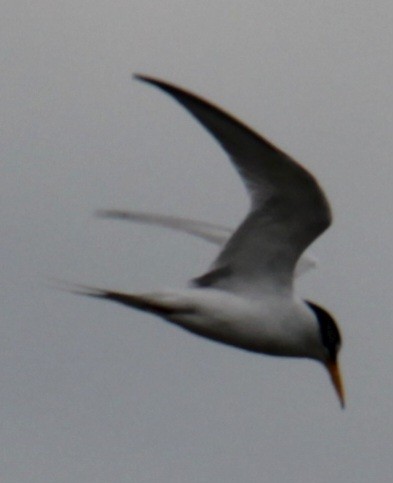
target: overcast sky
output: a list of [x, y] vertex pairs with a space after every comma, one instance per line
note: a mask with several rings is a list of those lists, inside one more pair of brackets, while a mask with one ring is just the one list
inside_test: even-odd
[[[393, 69], [392, 65], [393, 9], [391, 1], [231, 0], [93, 0], [2, 2], [0, 80], [2, 174], [0, 178], [1, 249], [0, 428], [0, 481], [6, 483], [34, 482], [233, 483], [353, 482], [388, 481], [393, 471], [393, 406], [392, 237]], [[54, 278], [129, 291], [179, 287], [205, 270], [216, 254], [215, 247], [190, 237], [153, 228], [95, 218], [94, 211], [100, 208], [127, 208], [187, 216], [235, 227], [247, 210], [247, 199], [242, 184], [219, 147], [182, 108], [158, 90], [130, 79], [132, 71], [153, 75], [183, 86], [211, 100], [243, 119], [301, 162], [317, 176], [332, 203], [336, 223], [311, 249], [319, 260], [319, 269], [305, 276], [298, 286], [300, 294], [330, 309], [339, 321], [344, 339], [341, 361], [347, 392], [347, 409], [342, 412], [325, 371], [317, 363], [253, 355], [195, 337], [154, 318], [113, 304], [75, 296], [50, 288]]]

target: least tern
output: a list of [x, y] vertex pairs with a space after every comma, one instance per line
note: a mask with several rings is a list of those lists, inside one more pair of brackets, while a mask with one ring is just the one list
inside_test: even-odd
[[[344, 407], [344, 389], [339, 369], [338, 356], [341, 344], [340, 332], [334, 319], [325, 309], [310, 301], [301, 299], [294, 291], [294, 277], [313, 263], [303, 253], [308, 246], [330, 226], [332, 219], [331, 210], [325, 195], [315, 178], [298, 163], [263, 137], [232, 116], [204, 99], [167, 82], [143, 75], [135, 75], [136, 79], [157, 87], [171, 96], [193, 115], [224, 149], [246, 186], [251, 202], [249, 213], [233, 234], [226, 228], [195, 221], [157, 215], [139, 214], [139, 221], [155, 223], [185, 231], [223, 246], [218, 256], [205, 274], [192, 280], [190, 287], [182, 290], [132, 294], [90, 287], [79, 287], [74, 291], [80, 294], [112, 301], [159, 316], [165, 320], [197, 335], [249, 351], [278, 356], [309, 358], [320, 362], [326, 367], [342, 407]], [[138, 220], [138, 214], [108, 210], [101, 215]]]

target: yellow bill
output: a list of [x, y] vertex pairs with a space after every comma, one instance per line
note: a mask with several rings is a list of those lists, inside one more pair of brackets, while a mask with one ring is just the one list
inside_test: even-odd
[[345, 395], [344, 388], [340, 371], [339, 366], [337, 360], [331, 359], [327, 361], [326, 366], [331, 378], [334, 387], [340, 402], [342, 408], [346, 407], [345, 406]]

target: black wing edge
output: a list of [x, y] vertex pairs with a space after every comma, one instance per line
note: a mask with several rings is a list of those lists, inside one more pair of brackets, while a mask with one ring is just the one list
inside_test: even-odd
[[190, 104], [192, 104], [203, 109], [211, 109], [217, 116], [230, 123], [235, 127], [243, 131], [247, 135], [253, 137], [255, 141], [264, 144], [266, 148], [278, 153], [287, 158], [289, 158], [289, 156], [279, 148], [267, 139], [263, 137], [250, 127], [231, 114], [226, 112], [222, 109], [209, 101], [182, 88], [165, 81], [146, 75], [136, 73], [132, 75], [134, 79], [150, 84], [162, 90], [173, 97], [182, 105], [206, 128], [210, 131], [213, 136], [217, 139], [220, 144], [223, 144], [216, 134], [206, 126], [193, 110]]

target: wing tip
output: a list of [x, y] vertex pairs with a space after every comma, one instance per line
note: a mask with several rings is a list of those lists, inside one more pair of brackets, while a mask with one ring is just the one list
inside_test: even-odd
[[143, 74], [137, 73], [133, 73], [132, 75], [133, 79], [143, 81], [147, 80], [150, 77], [148, 76]]
[[166, 81], [150, 76], [142, 74], [137, 73], [133, 74], [133, 79], [140, 81], [150, 84], [162, 90], [168, 94], [172, 96], [179, 102], [185, 106], [185, 100], [196, 102], [217, 110], [221, 110], [215, 106], [201, 97], [181, 87]]
[[131, 217], [130, 213], [123, 210], [113, 209], [99, 209], [94, 212], [95, 216], [99, 218], [110, 219], [127, 219]]
[[158, 86], [165, 86], [168, 84], [165, 82], [148, 75], [137, 73], [135, 73], [132, 75], [133, 79], [134, 79], [138, 81], [144, 82]]

